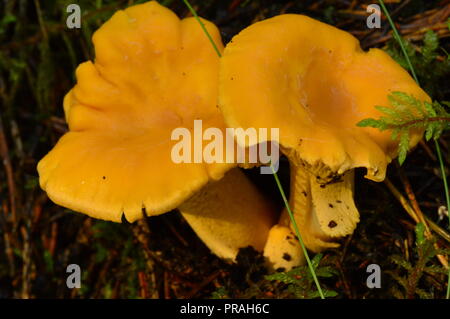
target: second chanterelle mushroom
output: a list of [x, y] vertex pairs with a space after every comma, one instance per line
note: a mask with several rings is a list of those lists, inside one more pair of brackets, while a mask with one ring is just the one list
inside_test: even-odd
[[[276, 214], [270, 202], [263, 197], [234, 163], [175, 163], [171, 156], [173, 147], [177, 142], [170, 139], [175, 128], [182, 127], [192, 131], [195, 120], [202, 120], [204, 129], [212, 127], [224, 130], [225, 126], [222, 116], [217, 107], [219, 59], [195, 18], [180, 19], [168, 9], [153, 1], [116, 12], [93, 36], [96, 57], [95, 61], [82, 63], [76, 70], [77, 83], [64, 99], [64, 109], [69, 130], [39, 163], [38, 168], [41, 186], [55, 203], [96, 218], [119, 222], [125, 217], [130, 223], [146, 215], [157, 215], [178, 208], [197, 234], [216, 255], [228, 259], [235, 259], [238, 249], [250, 245], [261, 252], [264, 247], [270, 227], [276, 223]], [[219, 49], [223, 48], [218, 30], [212, 23], [202, 20]]]
[[[290, 204], [306, 246], [314, 252], [337, 246], [336, 239], [351, 234], [359, 220], [359, 215], [353, 199], [354, 168], [362, 167], [368, 170], [365, 177], [374, 181], [381, 181], [385, 178], [386, 166], [397, 154], [397, 141], [391, 140], [390, 133], [368, 128], [360, 128], [355, 125], [364, 118], [376, 118], [380, 116], [374, 105], [388, 105], [388, 95], [394, 91], [402, 91], [421, 100], [430, 100], [404, 69], [395, 62], [383, 51], [374, 48], [365, 53], [360, 47], [357, 39], [350, 34], [331, 26], [301, 15], [287, 14], [258, 22], [243, 30], [226, 46], [221, 62], [219, 92], [219, 105], [224, 115], [226, 124], [231, 127], [255, 128], [262, 127], [276, 127], [280, 129], [280, 147], [290, 161], [291, 179]], [[420, 140], [421, 132], [412, 132], [410, 148]], [[280, 227], [291, 224], [285, 212], [279, 222]]]

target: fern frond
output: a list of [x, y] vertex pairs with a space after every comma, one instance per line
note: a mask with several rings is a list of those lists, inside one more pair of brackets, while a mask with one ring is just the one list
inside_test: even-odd
[[[316, 290], [312, 287], [313, 282], [313, 278], [307, 266], [298, 266], [286, 272], [280, 272], [265, 276], [265, 279], [271, 281], [278, 281], [288, 285], [288, 291], [298, 298], [316, 298], [320, 297], [320, 292]], [[319, 266], [323, 256], [323, 254], [318, 253], [311, 260], [311, 264], [315, 271], [317, 277], [329, 278], [338, 274], [336, 270], [329, 266]], [[323, 292], [325, 297], [333, 297], [337, 295], [335, 291], [324, 289]]]
[[[382, 106], [375, 106], [375, 108], [383, 114], [379, 119], [368, 118], [364, 119], [356, 124], [360, 127], [370, 127], [379, 129], [380, 131], [391, 130], [391, 138], [398, 141], [398, 160], [401, 165], [406, 158], [407, 153], [409, 149], [410, 133], [411, 129], [421, 129], [425, 131], [425, 140], [438, 139], [442, 132], [450, 128], [450, 114], [448, 110], [450, 103], [446, 102], [440, 103], [436, 101], [432, 103], [425, 101], [421, 101], [406, 93], [402, 92], [392, 92], [388, 97], [390, 107]], [[432, 35], [430, 35], [428, 47], [429, 52], [435, 52]]]

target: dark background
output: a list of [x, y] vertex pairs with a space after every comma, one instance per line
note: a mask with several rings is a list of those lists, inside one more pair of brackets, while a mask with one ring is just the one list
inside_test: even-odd
[[[92, 219], [53, 204], [39, 187], [36, 165], [66, 130], [62, 106], [63, 95], [75, 84], [74, 71], [79, 63], [95, 58], [91, 41], [92, 33], [117, 10], [144, 1], [0, 0], [0, 298], [281, 298], [316, 297], [314, 285], [303, 268], [295, 276], [304, 278], [297, 286], [266, 279], [261, 256], [249, 249], [241, 252], [238, 264], [230, 265], [213, 256], [176, 212], [146, 219], [134, 224], [116, 224]], [[333, 276], [321, 279], [322, 287], [336, 292], [336, 298], [444, 298], [447, 278], [438, 258], [430, 256], [415, 244], [414, 222], [384, 183], [374, 183], [363, 178], [363, 172], [357, 171], [355, 200], [361, 214], [361, 222], [353, 235], [343, 240], [341, 248], [325, 252], [320, 264]], [[348, 31], [360, 39], [362, 48], [379, 47], [385, 49], [403, 65], [404, 60], [383, 14], [381, 29], [369, 30], [366, 26], [366, 6], [376, 1], [345, 0], [325, 1], [283, 1], [243, 0], [225, 1], [191, 0], [192, 4], [201, 16], [218, 24], [225, 44], [238, 32], [253, 22], [284, 13], [302, 13]], [[448, 19], [450, 12], [450, 1], [404, 0], [386, 2], [402, 36], [409, 41], [409, 52], [423, 88], [437, 101], [450, 101], [448, 81], [450, 72]], [[403, 194], [409, 182], [423, 213], [442, 229], [447, 228], [448, 220], [439, 221], [437, 210], [445, 203], [443, 184], [433, 142], [422, 142], [408, 157], [404, 166], [390, 165], [388, 177]], [[281, 199], [272, 176], [262, 177], [254, 172], [248, 173], [263, 191], [282, 207]], [[378, 263], [383, 270], [382, 289], [366, 288], [366, 265]], [[82, 10], [82, 29], [67, 29], [66, 24], [66, 6], [71, 3], [78, 3]], [[72, 263], [80, 264], [82, 271], [82, 288], [70, 290], [66, 286], [66, 266]], [[432, 29], [440, 41], [432, 60], [423, 56], [424, 34]], [[189, 16], [189, 11], [181, 0], [159, 1], [173, 10], [181, 17]], [[447, 131], [440, 139], [445, 165], [449, 166], [449, 135]], [[280, 172], [285, 191], [288, 191], [289, 167], [283, 160]], [[449, 247], [448, 237], [436, 235], [435, 239], [441, 248]]]

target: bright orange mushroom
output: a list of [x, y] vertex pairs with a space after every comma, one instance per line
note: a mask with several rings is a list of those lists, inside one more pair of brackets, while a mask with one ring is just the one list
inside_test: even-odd
[[[173, 129], [185, 127], [192, 131], [194, 120], [202, 119], [204, 128], [217, 127], [223, 131], [226, 127], [217, 106], [219, 59], [195, 18], [180, 19], [168, 9], [153, 1], [116, 12], [93, 36], [96, 56], [95, 61], [82, 63], [76, 71], [77, 83], [64, 99], [64, 108], [69, 130], [38, 164], [41, 187], [55, 203], [96, 218], [119, 222], [125, 217], [130, 223], [146, 215], [157, 215], [178, 208], [197, 234], [214, 253], [223, 258], [234, 259], [239, 248], [251, 245], [258, 250], [263, 250], [269, 230], [276, 218], [271, 206], [233, 163], [174, 163], [170, 152], [176, 142], [171, 140]], [[212, 23], [202, 20], [220, 50], [224, 49], [218, 31]]]
[[[352, 233], [359, 220], [359, 214], [353, 200], [353, 168], [364, 167], [367, 171], [366, 178], [375, 181], [381, 181], [385, 178], [386, 166], [397, 154], [398, 142], [390, 139], [390, 132], [381, 132], [375, 129], [356, 127], [357, 122], [365, 118], [377, 118], [381, 114], [373, 107], [377, 105], [388, 105], [388, 95], [394, 91], [402, 91], [422, 100], [430, 101], [426, 93], [418, 86], [406, 71], [381, 50], [372, 49], [365, 53], [360, 47], [358, 40], [349, 33], [302, 15], [287, 14], [256, 23], [239, 33], [225, 48], [221, 62], [219, 92], [219, 104], [228, 126], [248, 128], [275, 127], [280, 129], [280, 147], [290, 161], [291, 177], [290, 205], [306, 246], [314, 252], [339, 245], [334, 240]], [[414, 146], [421, 138], [422, 132], [411, 132], [410, 147]], [[284, 212], [277, 227], [290, 225], [289, 217]]]

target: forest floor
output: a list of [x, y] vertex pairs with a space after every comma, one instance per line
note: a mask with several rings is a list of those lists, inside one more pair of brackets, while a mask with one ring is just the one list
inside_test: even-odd
[[[84, 0], [76, 1], [82, 9], [82, 29], [66, 29], [66, 8], [72, 1], [9, 0], [0, 4], [0, 298], [317, 298], [318, 294], [306, 266], [289, 273], [267, 278], [262, 256], [250, 248], [240, 251], [237, 264], [229, 264], [211, 254], [205, 246], [176, 211], [130, 224], [119, 224], [96, 220], [55, 205], [39, 187], [36, 165], [66, 130], [62, 105], [63, 96], [75, 84], [74, 71], [78, 63], [94, 59], [91, 34], [117, 10], [143, 1]], [[417, 204], [425, 216], [437, 225], [432, 239], [418, 240], [416, 224], [387, 183], [375, 183], [363, 178], [364, 172], [357, 170], [355, 198], [362, 219], [353, 235], [341, 241], [342, 247], [324, 252], [317, 269], [321, 285], [334, 298], [443, 298], [446, 292], [447, 272], [436, 255], [435, 244], [444, 249], [449, 249], [448, 218], [439, 215], [439, 208], [445, 204], [445, 193], [434, 143], [422, 141], [409, 155], [402, 166], [392, 162], [388, 170], [388, 181], [406, 197], [413, 195], [412, 205]], [[343, 0], [301, 1], [238, 0], [228, 1], [192, 0], [192, 4], [201, 16], [218, 24], [225, 44], [241, 30], [254, 22], [284, 13], [301, 13], [346, 30], [358, 38], [363, 49], [378, 47], [388, 51], [399, 63], [403, 63], [400, 49], [385, 18], [380, 29], [366, 28], [367, 5], [376, 1]], [[449, 74], [450, 1], [410, 0], [386, 2], [401, 34], [408, 42], [409, 53], [423, 88], [436, 101], [450, 101]], [[282, 207], [282, 200], [272, 176], [259, 177], [250, 170], [249, 175], [267, 196]], [[72, 263], [79, 264], [82, 270], [82, 289], [66, 289], [66, 266]], [[382, 268], [382, 285], [380, 289], [368, 289], [366, 266], [373, 263]], [[191, 15], [181, 0], [159, 1], [173, 10], [182, 18]], [[446, 167], [450, 167], [450, 135], [447, 130], [439, 140]], [[289, 191], [289, 168], [286, 160], [282, 160], [279, 174], [285, 191]]]

